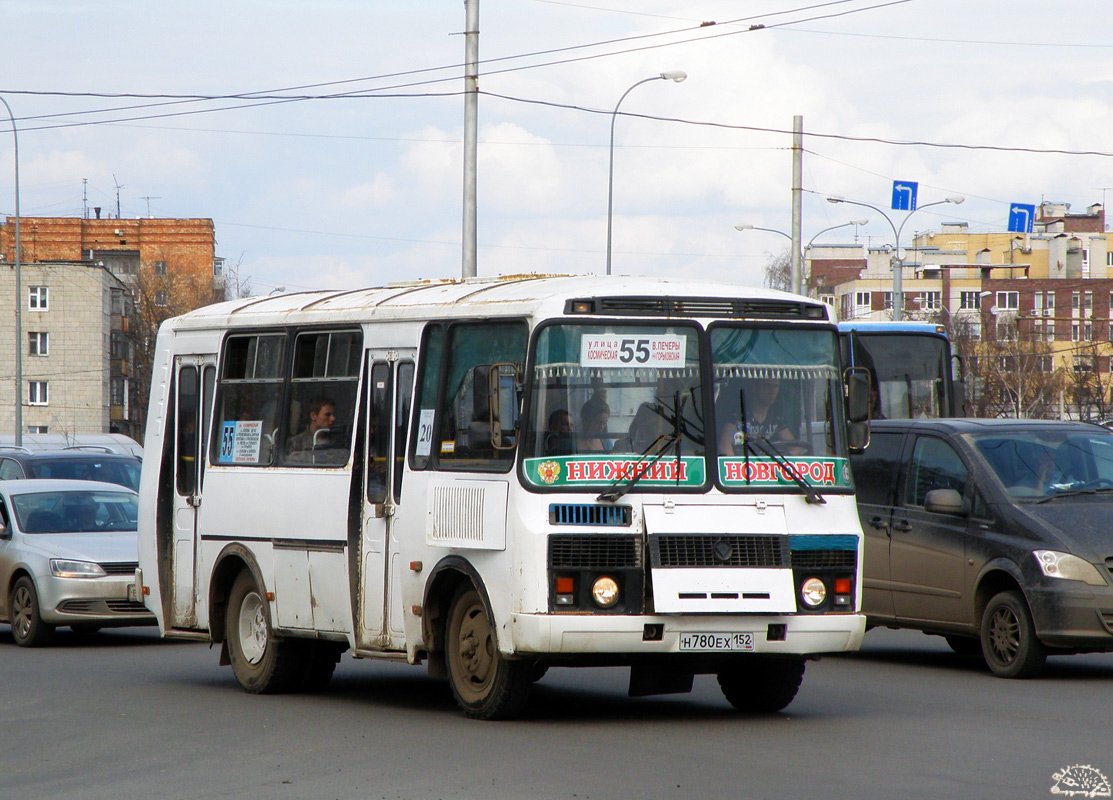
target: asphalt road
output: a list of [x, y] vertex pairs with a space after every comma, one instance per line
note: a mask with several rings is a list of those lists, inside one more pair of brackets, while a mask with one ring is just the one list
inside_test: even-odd
[[82, 640], [62, 629], [49, 649], [16, 648], [6, 626], [0, 626], [0, 799], [17, 798], [429, 798], [894, 798], [1047, 797], [1061, 769], [1080, 764], [1113, 776], [1113, 726], [1108, 709], [1113, 677], [1113, 654], [1051, 658], [1043, 676], [1031, 682], [993, 679], [976, 661], [951, 654], [942, 640], [910, 632], [872, 631], [861, 653], [810, 663], [799, 696], [785, 712], [767, 717], [739, 716], [723, 699], [713, 678], [700, 676], [691, 695], [633, 699], [626, 697], [627, 670], [554, 669], [536, 686], [528, 717], [514, 722], [486, 723], [467, 720], [455, 711], [446, 683], [426, 678], [423, 668], [344, 659], [329, 690], [321, 695], [262, 697], [245, 694], [204, 644], [162, 641], [152, 629], [106, 631]]

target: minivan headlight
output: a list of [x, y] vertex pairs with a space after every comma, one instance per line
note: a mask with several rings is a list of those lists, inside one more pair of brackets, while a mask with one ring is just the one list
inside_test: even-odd
[[54, 576], [64, 578], [92, 578], [103, 577], [108, 575], [98, 563], [65, 559], [50, 559], [50, 570]]
[[1036, 550], [1034, 554], [1043, 574], [1048, 577], [1082, 581], [1090, 585], [1099, 586], [1107, 585], [1105, 580], [1093, 564], [1077, 556], [1071, 554], [1047, 550]]

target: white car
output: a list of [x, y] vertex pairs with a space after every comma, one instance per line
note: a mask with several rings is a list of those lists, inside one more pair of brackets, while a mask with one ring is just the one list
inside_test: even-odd
[[155, 624], [155, 617], [134, 596], [138, 549], [136, 528], [138, 493], [116, 484], [86, 480], [0, 480], [0, 621], [10, 623], [14, 640], [19, 646], [39, 646], [48, 643], [57, 626], [68, 626], [79, 632], [92, 632], [101, 628]]

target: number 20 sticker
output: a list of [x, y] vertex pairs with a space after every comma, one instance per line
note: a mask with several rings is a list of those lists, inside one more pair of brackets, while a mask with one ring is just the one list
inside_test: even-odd
[[580, 366], [589, 367], [679, 367], [685, 364], [686, 338], [672, 335], [635, 335], [629, 336], [606, 334], [602, 335], [584, 335], [581, 340]]

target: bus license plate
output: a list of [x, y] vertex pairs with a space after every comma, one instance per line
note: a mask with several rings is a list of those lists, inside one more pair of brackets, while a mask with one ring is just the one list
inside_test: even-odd
[[754, 634], [749, 632], [743, 633], [680, 633], [679, 650], [689, 652], [754, 651]]

